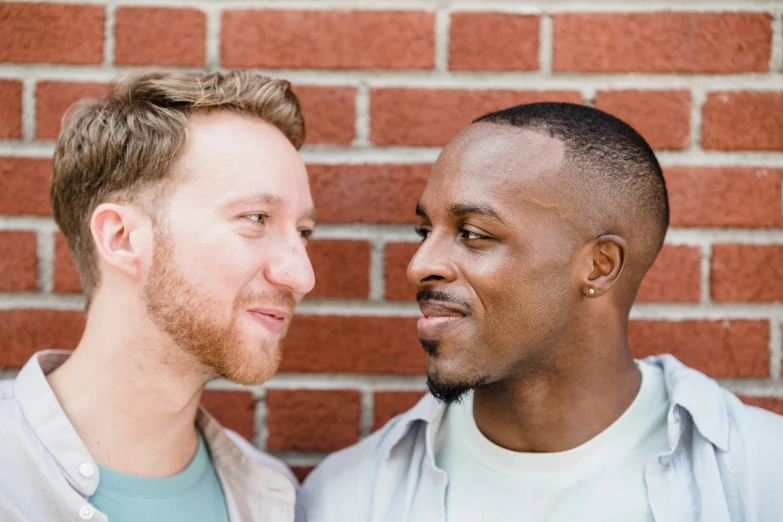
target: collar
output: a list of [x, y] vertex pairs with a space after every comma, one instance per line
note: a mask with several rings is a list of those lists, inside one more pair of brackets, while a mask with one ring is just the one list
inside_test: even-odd
[[[680, 407], [687, 411], [699, 431], [708, 441], [724, 452], [728, 451], [729, 423], [727, 407], [720, 387], [714, 380], [695, 370], [686, 366], [675, 357], [668, 354], [648, 357], [644, 361], [660, 366], [664, 374], [664, 380], [670, 403], [670, 412], [676, 412], [676, 407]], [[398, 444], [414, 431], [417, 424], [422, 423], [426, 425], [425, 441], [428, 458], [434, 459], [433, 440], [447, 407], [436, 400], [431, 394], [427, 394], [411, 409], [401, 415], [390, 428], [387, 442], [387, 458]], [[677, 444], [682, 431], [680, 414], [674, 413], [668, 416], [669, 431], [679, 434], [677, 440], [671, 441], [674, 448]]]
[[687, 367], [674, 356], [667, 354], [663, 354], [646, 358], [646, 362], [659, 365], [663, 370], [665, 384], [671, 405], [670, 410], [675, 414], [669, 416], [670, 429], [673, 422], [678, 429], [681, 421], [680, 415], [676, 413], [676, 407], [682, 408], [689, 414], [700, 433], [711, 443], [723, 452], [728, 451], [729, 433], [729, 419], [727, 407], [722, 391], [717, 382], [697, 370]]
[[46, 350], [34, 354], [21, 370], [14, 382], [14, 388], [16, 399], [26, 419], [38, 438], [63, 470], [68, 481], [83, 497], [88, 497], [95, 493], [99, 480], [98, 468], [96, 464], [65, 413], [46, 379], [46, 375], [57, 368], [69, 357], [72, 352], [59, 350]]
[[230, 481], [230, 487], [224, 487], [224, 493], [231, 496], [235, 502], [239, 500], [236, 496], [237, 488], [242, 489], [242, 497], [272, 499], [285, 504], [294, 505], [296, 494], [295, 487], [286, 477], [255, 460], [250, 456], [258, 451], [243, 439], [240, 440], [246, 448], [244, 449], [234, 440], [229, 435], [223, 426], [201, 406], [198, 411], [196, 421], [203, 434], [210, 452], [214, 466], [222, 482]]
[[[85, 498], [92, 496], [97, 489], [99, 481], [98, 467], [59, 403], [45, 376], [64, 363], [72, 352], [61, 350], [46, 350], [34, 354], [17, 376], [14, 382], [15, 395], [22, 412], [38, 438], [61, 467], [69, 483]], [[230, 479], [231, 488], [226, 488], [225, 495], [231, 496], [239, 492], [228, 490], [239, 487], [247, 494], [260, 494], [293, 506], [295, 495], [294, 486], [282, 475], [254, 460], [249, 455], [255, 448], [243, 449], [227, 434], [226, 430], [201, 406], [197, 414], [196, 422], [202, 431], [215, 467], [221, 477]]]

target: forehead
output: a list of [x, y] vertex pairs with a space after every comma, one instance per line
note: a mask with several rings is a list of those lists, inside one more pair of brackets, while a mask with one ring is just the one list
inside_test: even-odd
[[516, 209], [522, 209], [528, 204], [547, 207], [558, 207], [562, 202], [562, 185], [565, 179], [561, 174], [565, 146], [562, 141], [540, 132], [504, 125], [480, 122], [469, 126], [445, 147], [434, 166], [422, 202], [426, 207], [432, 198], [448, 204], [463, 203], [467, 201], [486, 204], [512, 212]]
[[299, 207], [312, 205], [306, 169], [296, 149], [276, 127], [258, 118], [241, 115], [226, 111], [218, 111], [207, 114], [193, 114], [188, 118], [189, 128], [187, 147], [175, 168], [179, 179], [178, 192], [195, 205], [212, 205], [232, 194], [240, 196], [250, 193], [267, 193], [277, 196], [291, 205]]

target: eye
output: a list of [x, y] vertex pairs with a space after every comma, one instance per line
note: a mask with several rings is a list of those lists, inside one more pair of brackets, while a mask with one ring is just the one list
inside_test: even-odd
[[428, 238], [427, 237], [430, 231], [428, 229], [421, 227], [415, 227], [414, 229], [417, 235], [421, 237], [423, 241], [424, 240]]
[[263, 224], [268, 216], [266, 214], [262, 213], [254, 213], [256, 214], [251, 214], [244, 216], [245, 218], [254, 223]]
[[310, 239], [314, 231], [310, 229], [300, 229], [299, 232], [301, 237], [306, 240]]
[[464, 229], [460, 229], [460, 237], [465, 240], [469, 241], [480, 240], [485, 240], [492, 239], [487, 236], [484, 236], [472, 231]]

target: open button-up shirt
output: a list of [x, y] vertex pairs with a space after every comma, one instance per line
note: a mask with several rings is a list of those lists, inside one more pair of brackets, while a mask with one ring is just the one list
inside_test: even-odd
[[[667, 418], [669, 447], [649, 462], [644, 470], [649, 504], [656, 522], [783, 522], [783, 417], [744, 404], [735, 396], [701, 373], [685, 366], [672, 356], [662, 355], [645, 359], [662, 367], [670, 404]], [[297, 503], [297, 522], [367, 521], [378, 522], [446, 522], [445, 502], [448, 476], [435, 465], [434, 439], [446, 408], [428, 394], [414, 408], [390, 421], [385, 427], [358, 444], [328, 457], [305, 482]]]
[[[85, 521], [107, 522], [108, 518], [89, 503], [89, 497], [95, 493], [100, 480], [98, 467], [62, 409], [45, 376], [65, 361], [71, 352], [49, 350], [38, 353], [27, 363], [14, 380], [0, 381], [0, 522]], [[259, 451], [238, 435], [225, 429], [204, 410], [200, 408], [196, 420], [208, 445], [214, 465], [222, 486], [231, 522], [293, 522], [296, 491], [296, 480], [284, 465]]]

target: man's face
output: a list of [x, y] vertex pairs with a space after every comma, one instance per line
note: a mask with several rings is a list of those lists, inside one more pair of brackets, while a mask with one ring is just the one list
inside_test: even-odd
[[194, 354], [209, 371], [219, 376], [244, 384], [260, 383], [271, 377], [277, 369], [281, 353], [281, 344], [297, 303], [314, 287], [314, 273], [305, 249], [308, 237], [314, 226], [313, 204], [305, 168], [296, 150], [278, 129], [256, 118], [220, 111], [209, 114], [195, 114], [189, 117], [189, 140], [187, 149], [175, 168], [177, 176], [171, 196], [165, 203], [165, 214], [155, 229], [155, 250], [144, 290], [148, 310], [156, 325], [169, 334], [180, 347]]
[[453, 402], [472, 387], [519, 376], [547, 365], [550, 349], [565, 335], [573, 307], [579, 296], [572, 259], [582, 233], [579, 215], [572, 208], [560, 171], [565, 147], [560, 140], [528, 130], [481, 122], [467, 128], [444, 149], [433, 169], [417, 210], [423, 241], [408, 268], [408, 277], [419, 289], [418, 297], [423, 316], [418, 323], [419, 337], [428, 355], [428, 375], [431, 392], [446, 402]]

